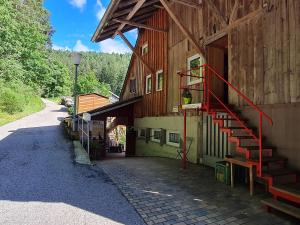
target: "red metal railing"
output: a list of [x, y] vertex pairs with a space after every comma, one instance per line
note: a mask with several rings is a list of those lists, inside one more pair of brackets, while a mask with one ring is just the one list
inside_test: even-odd
[[[196, 77], [196, 76], [191, 75], [191, 72], [195, 70], [202, 70], [202, 77], [197, 77], [199, 79], [202, 78], [203, 88], [203, 100], [204, 108], [209, 114], [213, 106], [210, 99], [212, 97], [220, 104], [231, 117], [235, 119], [240, 126], [244, 128], [247, 133], [258, 143], [259, 147], [259, 176], [262, 177], [262, 171], [263, 153], [262, 155], [263, 147], [262, 139], [263, 137], [263, 132], [262, 128], [263, 124], [263, 119], [266, 119], [272, 126], [273, 124], [272, 119], [256, 105], [245, 95], [229, 82], [209, 65], [205, 64], [198, 67], [196, 67], [191, 70], [183, 71], [177, 73], [180, 77], [180, 90], [187, 88], [191, 90], [195, 90], [195, 88], [188, 88], [188, 85], [182, 88], [182, 81], [181, 81], [183, 77]], [[240, 97], [252, 108], [259, 114], [259, 136], [255, 135], [252, 130], [248, 128], [246, 124], [220, 99], [214, 92], [211, 86], [211, 81], [212, 77], [215, 77], [226, 84], [230, 88]], [[181, 96], [180, 98], [180, 105], [181, 103]], [[202, 91], [199, 88], [198, 91]]]

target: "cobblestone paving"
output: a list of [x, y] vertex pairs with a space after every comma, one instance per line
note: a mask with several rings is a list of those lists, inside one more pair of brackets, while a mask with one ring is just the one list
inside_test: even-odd
[[182, 171], [179, 167], [179, 161], [170, 159], [156, 158], [126, 158], [100, 161], [97, 165], [103, 168], [104, 170], [113, 180], [127, 199], [135, 208], [147, 224], [166, 225], [174, 224], [179, 225], [196, 224], [194, 225], [215, 224], [222, 224], [239, 225], [237, 224], [270, 225], [299, 224], [291, 218], [284, 215], [276, 215], [268, 213], [264, 210], [260, 202], [262, 198], [266, 197], [264, 193], [256, 193], [254, 197], [250, 197], [246, 185], [232, 189], [225, 185], [214, 180], [214, 169], [196, 165], [189, 165], [188, 170]]

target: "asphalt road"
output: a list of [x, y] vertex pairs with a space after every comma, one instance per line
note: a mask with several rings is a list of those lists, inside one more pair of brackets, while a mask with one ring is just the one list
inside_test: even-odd
[[0, 128], [0, 225], [7, 225], [55, 225], [66, 224], [70, 225], [85, 224], [91, 225], [98, 224], [145, 224], [133, 208], [121, 194], [117, 188], [100, 168], [78, 165], [73, 162], [71, 143], [65, 139], [59, 126], [61, 120], [66, 114], [65, 109], [53, 103], [46, 101], [46, 107], [43, 111], [4, 126]]

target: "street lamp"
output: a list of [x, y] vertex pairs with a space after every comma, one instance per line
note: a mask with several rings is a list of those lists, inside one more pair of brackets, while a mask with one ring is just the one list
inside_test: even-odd
[[73, 106], [74, 104], [73, 117], [73, 131], [75, 131], [75, 125], [76, 109], [76, 104], [77, 98], [76, 93], [76, 89], [78, 77], [78, 67], [81, 61], [81, 59], [82, 55], [80, 53], [76, 52], [75, 51], [72, 55], [72, 59], [75, 66], [75, 79], [73, 93], [74, 98], [74, 102]]

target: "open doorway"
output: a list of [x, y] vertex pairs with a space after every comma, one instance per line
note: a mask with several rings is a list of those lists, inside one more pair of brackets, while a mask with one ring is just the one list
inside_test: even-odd
[[[221, 75], [224, 79], [228, 81], [228, 37], [227, 35], [213, 42], [208, 45], [208, 64]], [[215, 94], [227, 105], [229, 101], [228, 96], [228, 86], [224, 82], [214, 78], [213, 80], [212, 78], [212, 83]]]

